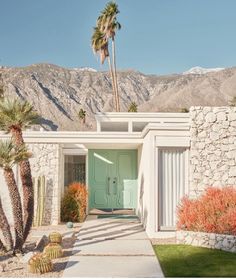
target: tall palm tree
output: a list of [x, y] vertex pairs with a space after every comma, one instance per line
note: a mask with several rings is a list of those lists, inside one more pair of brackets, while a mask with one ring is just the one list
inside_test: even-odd
[[7, 218], [3, 209], [2, 204], [1, 197], [0, 200], [0, 228], [2, 232], [3, 236], [5, 240], [5, 242], [7, 249], [5, 250], [12, 250], [13, 248], [13, 241], [11, 232], [9, 224]]
[[[91, 45], [94, 52], [94, 53], [99, 54], [101, 64], [104, 64], [105, 60], [107, 59], [109, 67], [109, 71], [111, 76], [113, 93], [114, 95], [114, 104], [116, 107], [116, 95], [115, 84], [114, 75], [111, 62], [108, 46], [108, 41], [105, 36], [103, 32], [97, 27], [94, 27], [94, 31], [92, 35], [91, 41]], [[117, 106], [116, 109], [117, 111]]]
[[82, 122], [84, 124], [85, 124], [86, 118], [86, 111], [81, 108], [78, 114], [79, 118]]
[[101, 13], [102, 14], [98, 17], [97, 24], [97, 25], [101, 32], [106, 36], [107, 40], [111, 39], [112, 43], [112, 65], [114, 73], [115, 96], [116, 100], [116, 107], [117, 111], [120, 111], [120, 104], [118, 90], [117, 74], [116, 65], [116, 54], [115, 39], [116, 31], [121, 29], [121, 24], [118, 22], [116, 17], [119, 12], [118, 7], [118, 6], [115, 2], [111, 1], [112, 2], [109, 2]]
[[[4, 130], [8, 133], [11, 133], [14, 143], [18, 146], [24, 145], [24, 140], [22, 134], [22, 130], [33, 125], [39, 123], [39, 115], [34, 109], [32, 105], [26, 101], [22, 102], [16, 99], [13, 100], [5, 98], [0, 101], [0, 129]], [[34, 213], [34, 193], [31, 172], [30, 164], [28, 159], [24, 160], [19, 163], [20, 169], [20, 174], [22, 183], [23, 191], [23, 199], [24, 233], [24, 240], [26, 240], [32, 226]]]
[[31, 155], [25, 146], [26, 145], [16, 146], [11, 139], [6, 141], [0, 141], [0, 167], [3, 168], [3, 172], [9, 191], [12, 206], [14, 223], [15, 236], [15, 240], [14, 251], [18, 250], [22, 252], [22, 248], [24, 241], [24, 237], [23, 220], [21, 200], [20, 194], [16, 182], [14, 175], [13, 169], [12, 169], [14, 165], [19, 163], [29, 158]]

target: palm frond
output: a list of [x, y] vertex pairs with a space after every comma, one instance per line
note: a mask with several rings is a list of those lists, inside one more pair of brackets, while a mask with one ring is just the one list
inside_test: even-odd
[[29, 102], [25, 101], [22, 102], [17, 99], [13, 99], [5, 98], [2, 100], [0, 100], [0, 129], [4, 130], [8, 132], [10, 131], [12, 127], [18, 127], [22, 129], [24, 129], [30, 126], [35, 124], [39, 124], [39, 119], [40, 119], [38, 114], [34, 109], [34, 108]]
[[28, 150], [26, 146], [24, 145], [19, 146], [21, 147], [16, 147], [12, 140], [1, 140], [0, 143], [0, 167], [3, 168], [12, 168], [14, 164], [16, 164], [20, 162], [30, 158], [32, 155]]

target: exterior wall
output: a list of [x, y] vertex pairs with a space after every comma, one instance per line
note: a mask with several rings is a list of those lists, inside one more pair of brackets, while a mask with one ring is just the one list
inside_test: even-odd
[[[34, 144], [29, 144], [29, 149], [33, 152], [33, 157], [30, 161], [31, 165], [32, 176], [36, 178], [39, 176], [44, 175], [46, 180], [46, 189], [45, 212], [44, 214], [43, 225], [53, 224], [52, 225], [58, 224], [60, 220], [60, 204], [61, 190], [59, 180], [59, 176], [60, 172], [59, 170], [60, 148], [60, 144], [54, 144], [36, 143]], [[35, 211], [37, 207], [37, 201], [35, 204]]]
[[236, 236], [232, 235], [228, 235], [211, 233], [198, 232], [188, 231], [177, 231], [176, 235], [176, 239], [178, 244], [186, 244], [196, 246], [206, 247], [207, 248], [218, 249], [230, 252], [236, 253]]
[[137, 194], [138, 192], [137, 210], [136, 214], [138, 215], [145, 229], [150, 229], [151, 224], [152, 224], [150, 216], [150, 210], [151, 212], [150, 203], [150, 191], [151, 187], [150, 178], [150, 173], [151, 165], [149, 157], [149, 151], [150, 135], [148, 135], [145, 139], [143, 145], [138, 148], [138, 189]]
[[190, 135], [191, 141], [190, 164], [190, 193], [193, 197], [201, 193], [206, 186], [218, 186], [222, 187], [228, 185], [236, 185], [236, 107], [192, 107], [190, 110]]

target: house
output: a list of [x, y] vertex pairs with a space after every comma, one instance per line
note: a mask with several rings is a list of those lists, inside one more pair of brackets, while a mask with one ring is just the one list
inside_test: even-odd
[[[37, 131], [26, 131], [23, 137], [34, 155], [31, 161], [32, 174], [34, 178], [44, 175], [46, 180], [46, 192], [43, 223], [54, 225], [60, 223], [60, 205], [65, 186], [77, 179], [86, 184], [89, 192], [88, 214], [92, 208], [105, 209], [133, 209], [142, 222], [149, 237], [156, 238], [171, 237], [175, 235], [176, 213], [176, 207], [184, 195], [196, 196], [208, 185], [220, 186], [231, 185], [236, 185], [236, 107], [192, 107], [189, 113], [96, 113], [97, 132]], [[4, 201], [3, 205], [9, 216], [11, 211], [8, 194], [2, 173], [0, 173], [1, 186], [0, 193]], [[17, 166], [14, 171], [20, 184]], [[10, 137], [3, 133], [0, 135], [2, 139]]]

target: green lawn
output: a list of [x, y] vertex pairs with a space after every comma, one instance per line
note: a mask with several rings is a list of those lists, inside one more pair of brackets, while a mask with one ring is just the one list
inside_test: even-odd
[[206, 248], [194, 247], [187, 245], [155, 245], [154, 249], [159, 260], [163, 271], [166, 277], [236, 277], [236, 254], [226, 252], [219, 250], [215, 250]]

